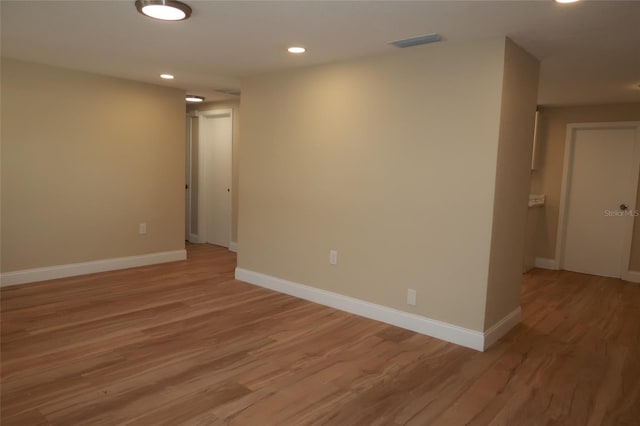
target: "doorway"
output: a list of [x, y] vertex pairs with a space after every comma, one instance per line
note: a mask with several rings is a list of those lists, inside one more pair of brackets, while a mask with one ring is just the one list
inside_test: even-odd
[[634, 219], [637, 214], [636, 199], [640, 161], [640, 123], [615, 123], [568, 124], [565, 153], [557, 250], [560, 269], [596, 275], [620, 278], [627, 278]]
[[229, 247], [231, 238], [231, 224], [232, 140], [233, 114], [232, 109], [198, 111], [195, 125], [190, 126], [191, 130], [189, 143], [191, 164], [189, 189], [190, 195], [190, 211], [187, 212], [189, 225], [189, 241], [196, 243], [207, 243]]

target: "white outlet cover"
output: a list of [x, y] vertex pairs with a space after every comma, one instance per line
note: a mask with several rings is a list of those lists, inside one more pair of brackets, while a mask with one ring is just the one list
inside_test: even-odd
[[417, 301], [417, 295], [416, 290], [412, 289], [408, 289], [407, 294], [407, 304], [410, 305], [415, 306]]
[[332, 265], [336, 265], [337, 263], [337, 251], [335, 250], [330, 250], [329, 255], [329, 263]]

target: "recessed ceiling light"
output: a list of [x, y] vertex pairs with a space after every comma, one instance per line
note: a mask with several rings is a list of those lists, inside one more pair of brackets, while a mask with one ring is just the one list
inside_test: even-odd
[[564, 4], [569, 3], [574, 3], [580, 1], [578, 0], [555, 0], [555, 2]]
[[192, 95], [186, 95], [185, 100], [188, 102], [195, 102], [195, 103], [199, 102], [203, 102], [205, 99], [204, 97]]
[[287, 49], [289, 53], [300, 54], [305, 52], [306, 50], [305, 48], [301, 47], [297, 47], [293, 46], [295, 47], [290, 47]]
[[161, 74], [160, 77], [164, 79], [174, 79], [174, 76], [170, 74]]
[[169, 21], [177, 21], [184, 20], [190, 17], [192, 10], [188, 5], [176, 0], [136, 0], [135, 5], [139, 12], [144, 15], [155, 19]]

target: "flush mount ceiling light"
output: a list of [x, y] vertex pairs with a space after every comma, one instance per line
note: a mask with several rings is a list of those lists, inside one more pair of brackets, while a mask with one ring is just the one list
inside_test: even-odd
[[561, 4], [574, 3], [580, 1], [578, 0], [555, 0], [556, 3], [563, 3]]
[[136, 0], [135, 4], [138, 11], [142, 14], [149, 17], [160, 20], [173, 21], [177, 21], [184, 20], [190, 17], [192, 9], [186, 4], [176, 0]]
[[170, 74], [161, 74], [160, 77], [164, 79], [174, 79], [174, 76]]
[[292, 46], [294, 47], [290, 47], [287, 49], [289, 53], [298, 54], [300, 54], [306, 52], [306, 50], [304, 47], [300, 47]]
[[204, 97], [192, 95], [186, 95], [185, 100], [188, 102], [193, 102], [195, 103], [202, 102], [206, 99]]

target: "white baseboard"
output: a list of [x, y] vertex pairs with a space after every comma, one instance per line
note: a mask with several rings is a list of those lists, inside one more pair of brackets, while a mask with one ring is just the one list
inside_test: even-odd
[[541, 258], [535, 258], [535, 267], [544, 269], [557, 270], [558, 268], [557, 263], [555, 259]]
[[168, 262], [184, 260], [187, 258], [185, 249], [180, 250], [154, 253], [140, 255], [116, 258], [70, 264], [9, 272], [0, 274], [0, 287], [8, 286], [80, 275], [149, 265]]
[[483, 351], [489, 346], [488, 341], [495, 342], [520, 320], [520, 307], [485, 333], [465, 328], [361, 300], [274, 277], [240, 268], [236, 268], [235, 275], [236, 279], [337, 309], [357, 315], [386, 323], [473, 349]]
[[484, 348], [485, 350], [491, 346], [507, 333], [521, 321], [521, 308], [518, 307], [510, 313], [488, 329], [488, 330], [484, 332]]
[[640, 283], [640, 271], [634, 271], [630, 270], [625, 273], [627, 274], [623, 274], [622, 279], [631, 282], [636, 283]]
[[202, 243], [200, 240], [199, 235], [191, 233], [188, 241], [191, 243], [197, 244]]
[[231, 241], [228, 248], [230, 252], [235, 252], [237, 253], [239, 247], [237, 242]]

